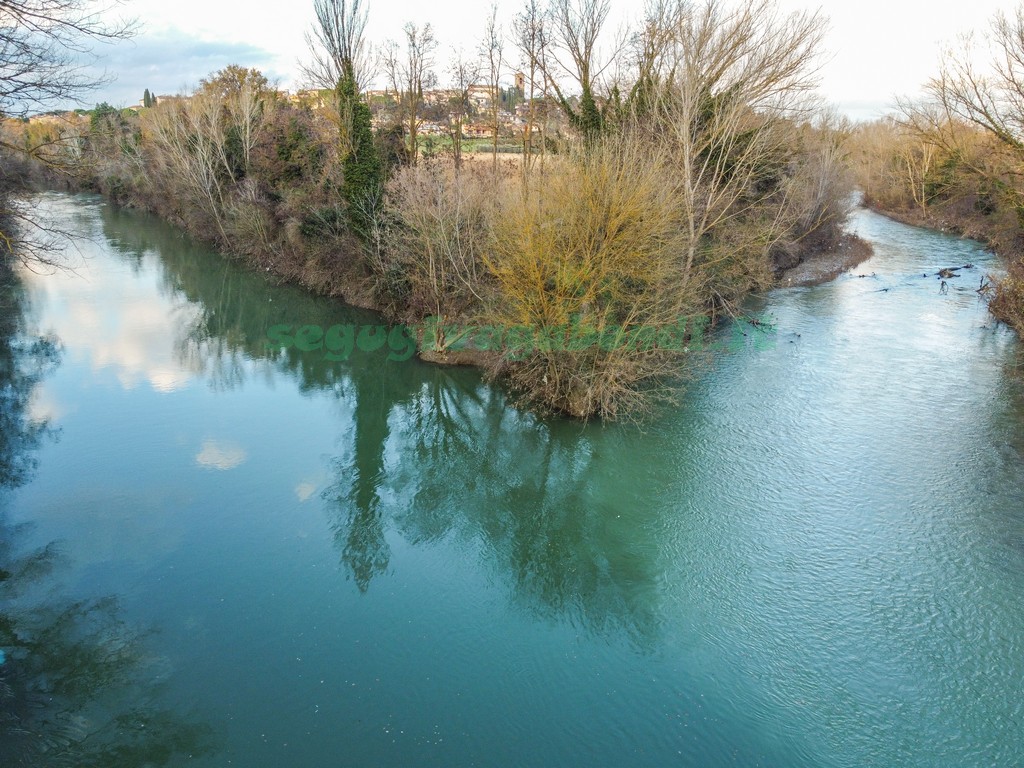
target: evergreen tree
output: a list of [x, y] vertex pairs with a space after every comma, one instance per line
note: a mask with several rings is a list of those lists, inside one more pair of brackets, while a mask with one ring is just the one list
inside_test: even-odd
[[337, 92], [341, 122], [344, 178], [342, 192], [348, 208], [349, 217], [353, 230], [364, 240], [369, 236], [374, 212], [377, 208], [381, 197], [384, 180], [384, 170], [374, 142], [370, 108], [360, 97], [352, 65], [346, 62], [342, 76], [337, 85]]
[[597, 139], [603, 132], [605, 128], [604, 118], [596, 103], [592, 90], [586, 86], [581, 93], [579, 111], [569, 113], [569, 118], [574, 127], [581, 132], [585, 141], [590, 143]]
[[143, 105], [145, 108], [149, 108], [153, 106], [152, 101], [152, 97], [150, 92], [147, 87], [144, 92]]
[[114, 125], [118, 125], [122, 123], [120, 111], [106, 102], [100, 102], [92, 111], [90, 117], [90, 131], [95, 132], [107, 129]]

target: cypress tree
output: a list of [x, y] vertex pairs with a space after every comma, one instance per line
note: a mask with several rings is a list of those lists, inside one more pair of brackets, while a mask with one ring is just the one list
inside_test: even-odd
[[348, 64], [344, 67], [343, 74], [337, 86], [343, 145], [346, 151], [343, 157], [343, 184], [342, 193], [347, 205], [351, 225], [356, 234], [365, 240], [369, 235], [373, 216], [381, 197], [384, 179], [384, 172], [373, 138], [370, 107], [360, 98], [352, 66]]
[[571, 125], [581, 133], [586, 146], [591, 146], [605, 131], [607, 127], [604, 116], [598, 107], [591, 88], [588, 83], [583, 85], [578, 108], [574, 110], [568, 100], [559, 93], [558, 100]]
[[585, 141], [590, 144], [601, 135], [605, 127], [603, 116], [598, 108], [590, 88], [586, 86], [583, 90], [581, 97], [579, 111], [570, 118], [575, 127], [582, 133]]
[[145, 108], [149, 108], [153, 106], [151, 93], [147, 87], [144, 92], [143, 105]]

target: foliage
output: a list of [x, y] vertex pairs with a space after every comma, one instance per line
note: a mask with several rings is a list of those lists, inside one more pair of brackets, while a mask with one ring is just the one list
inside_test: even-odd
[[[364, 304], [376, 303], [396, 318], [417, 321], [429, 316], [553, 330], [572, 323], [627, 339], [636, 330], [735, 310], [747, 292], [770, 285], [773, 271], [815, 249], [834, 246], [847, 211], [846, 127], [831, 119], [812, 119], [802, 100], [813, 83], [813, 52], [822, 32], [815, 15], [780, 15], [769, 0], [734, 9], [712, 0], [689, 4], [667, 0], [653, 4], [643, 26], [616, 55], [600, 58], [598, 44], [608, 12], [606, 0], [558, 0], [547, 15], [532, 1], [516, 21], [516, 43], [525, 71], [514, 93], [500, 82], [509, 64], [503, 33], [492, 10], [479, 62], [459, 56], [451, 71], [456, 87], [448, 93], [433, 92], [436, 41], [430, 26], [405, 25], [403, 45], [389, 45], [382, 60], [391, 91], [368, 102], [360, 90], [368, 68], [365, 5], [351, 0], [317, 0], [310, 79], [329, 88], [286, 99], [258, 71], [234, 65], [210, 75], [194, 94], [164, 99], [139, 113], [119, 114], [104, 105], [63, 127], [39, 123], [7, 125], [7, 136], [43, 143], [57, 133], [65, 157], [82, 164], [93, 188], [160, 213], [270, 272]], [[636, 344], [607, 344], [573, 350], [486, 354], [493, 373], [507, 376], [530, 400], [577, 417], [621, 417], [643, 410], [681, 367], [677, 351]], [[522, 97], [528, 127], [504, 138], [521, 155], [499, 159], [499, 108], [511, 104]], [[463, 130], [475, 112], [475, 135], [489, 135], [490, 163], [464, 155]], [[423, 153], [423, 121], [451, 134]]]
[[368, 238], [372, 227], [373, 211], [377, 210], [383, 190], [384, 178], [384, 167], [378, 155], [372, 131], [370, 108], [358, 95], [354, 72], [347, 70], [338, 85], [338, 102], [341, 113], [349, 118], [342, 123], [347, 135], [342, 136], [343, 158], [342, 166], [343, 180], [342, 193], [348, 208], [350, 221], [355, 232], [363, 239]]
[[501, 202], [490, 173], [477, 168], [458, 173], [454, 168], [432, 163], [403, 167], [388, 184], [387, 208], [395, 219], [387, 234], [386, 259], [380, 268], [386, 286], [397, 288], [404, 295], [406, 310], [413, 318], [428, 316], [456, 317], [479, 311], [481, 292], [485, 290], [483, 260], [490, 238], [489, 231], [500, 214]]
[[[700, 314], [700, 299], [684, 285], [679, 254], [685, 249], [685, 231], [681, 226], [674, 173], [666, 156], [621, 138], [602, 142], [565, 159], [551, 177], [537, 180], [511, 197], [494, 224], [493, 243], [484, 262], [497, 283], [496, 299], [488, 305], [488, 319], [505, 327], [531, 327], [546, 335], [572, 325], [590, 329], [597, 335], [627, 339], [641, 327], [670, 327], [688, 313]], [[539, 350], [521, 359], [504, 361], [517, 387], [554, 408], [578, 416], [618, 417], [641, 406], [644, 387], [667, 372], [670, 353], [642, 349], [626, 344], [592, 345], [573, 353]]]

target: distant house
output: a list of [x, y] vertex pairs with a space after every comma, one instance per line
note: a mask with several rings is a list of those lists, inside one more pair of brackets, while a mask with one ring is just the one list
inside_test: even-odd
[[466, 138], [486, 138], [492, 136], [492, 127], [488, 125], [479, 123], [472, 123], [463, 125], [463, 136]]
[[494, 102], [498, 97], [498, 89], [487, 85], [471, 85], [468, 90], [469, 101], [478, 109], [486, 109], [491, 107]]
[[423, 95], [424, 103], [431, 106], [448, 104], [458, 99], [460, 94], [458, 90], [451, 90], [441, 89], [439, 90], [433, 90], [425, 91]]
[[330, 103], [331, 97], [331, 91], [323, 89], [302, 89], [293, 94], [286, 92], [282, 94], [290, 103], [296, 106], [305, 107], [312, 109], [319, 109], [324, 107]]
[[155, 100], [158, 105], [162, 103], [171, 103], [175, 102], [180, 103], [186, 103], [192, 100], [192, 95], [186, 95], [176, 94], [172, 95], [168, 94], [164, 95], [155, 96]]

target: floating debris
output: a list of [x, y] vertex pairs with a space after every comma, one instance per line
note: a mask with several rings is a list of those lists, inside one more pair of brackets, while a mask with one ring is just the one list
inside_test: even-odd
[[957, 274], [960, 270], [969, 269], [973, 269], [974, 265], [971, 263], [964, 264], [966, 265], [955, 267], [951, 267], [940, 269], [936, 276], [941, 279], [947, 279], [959, 277], [961, 276]]

